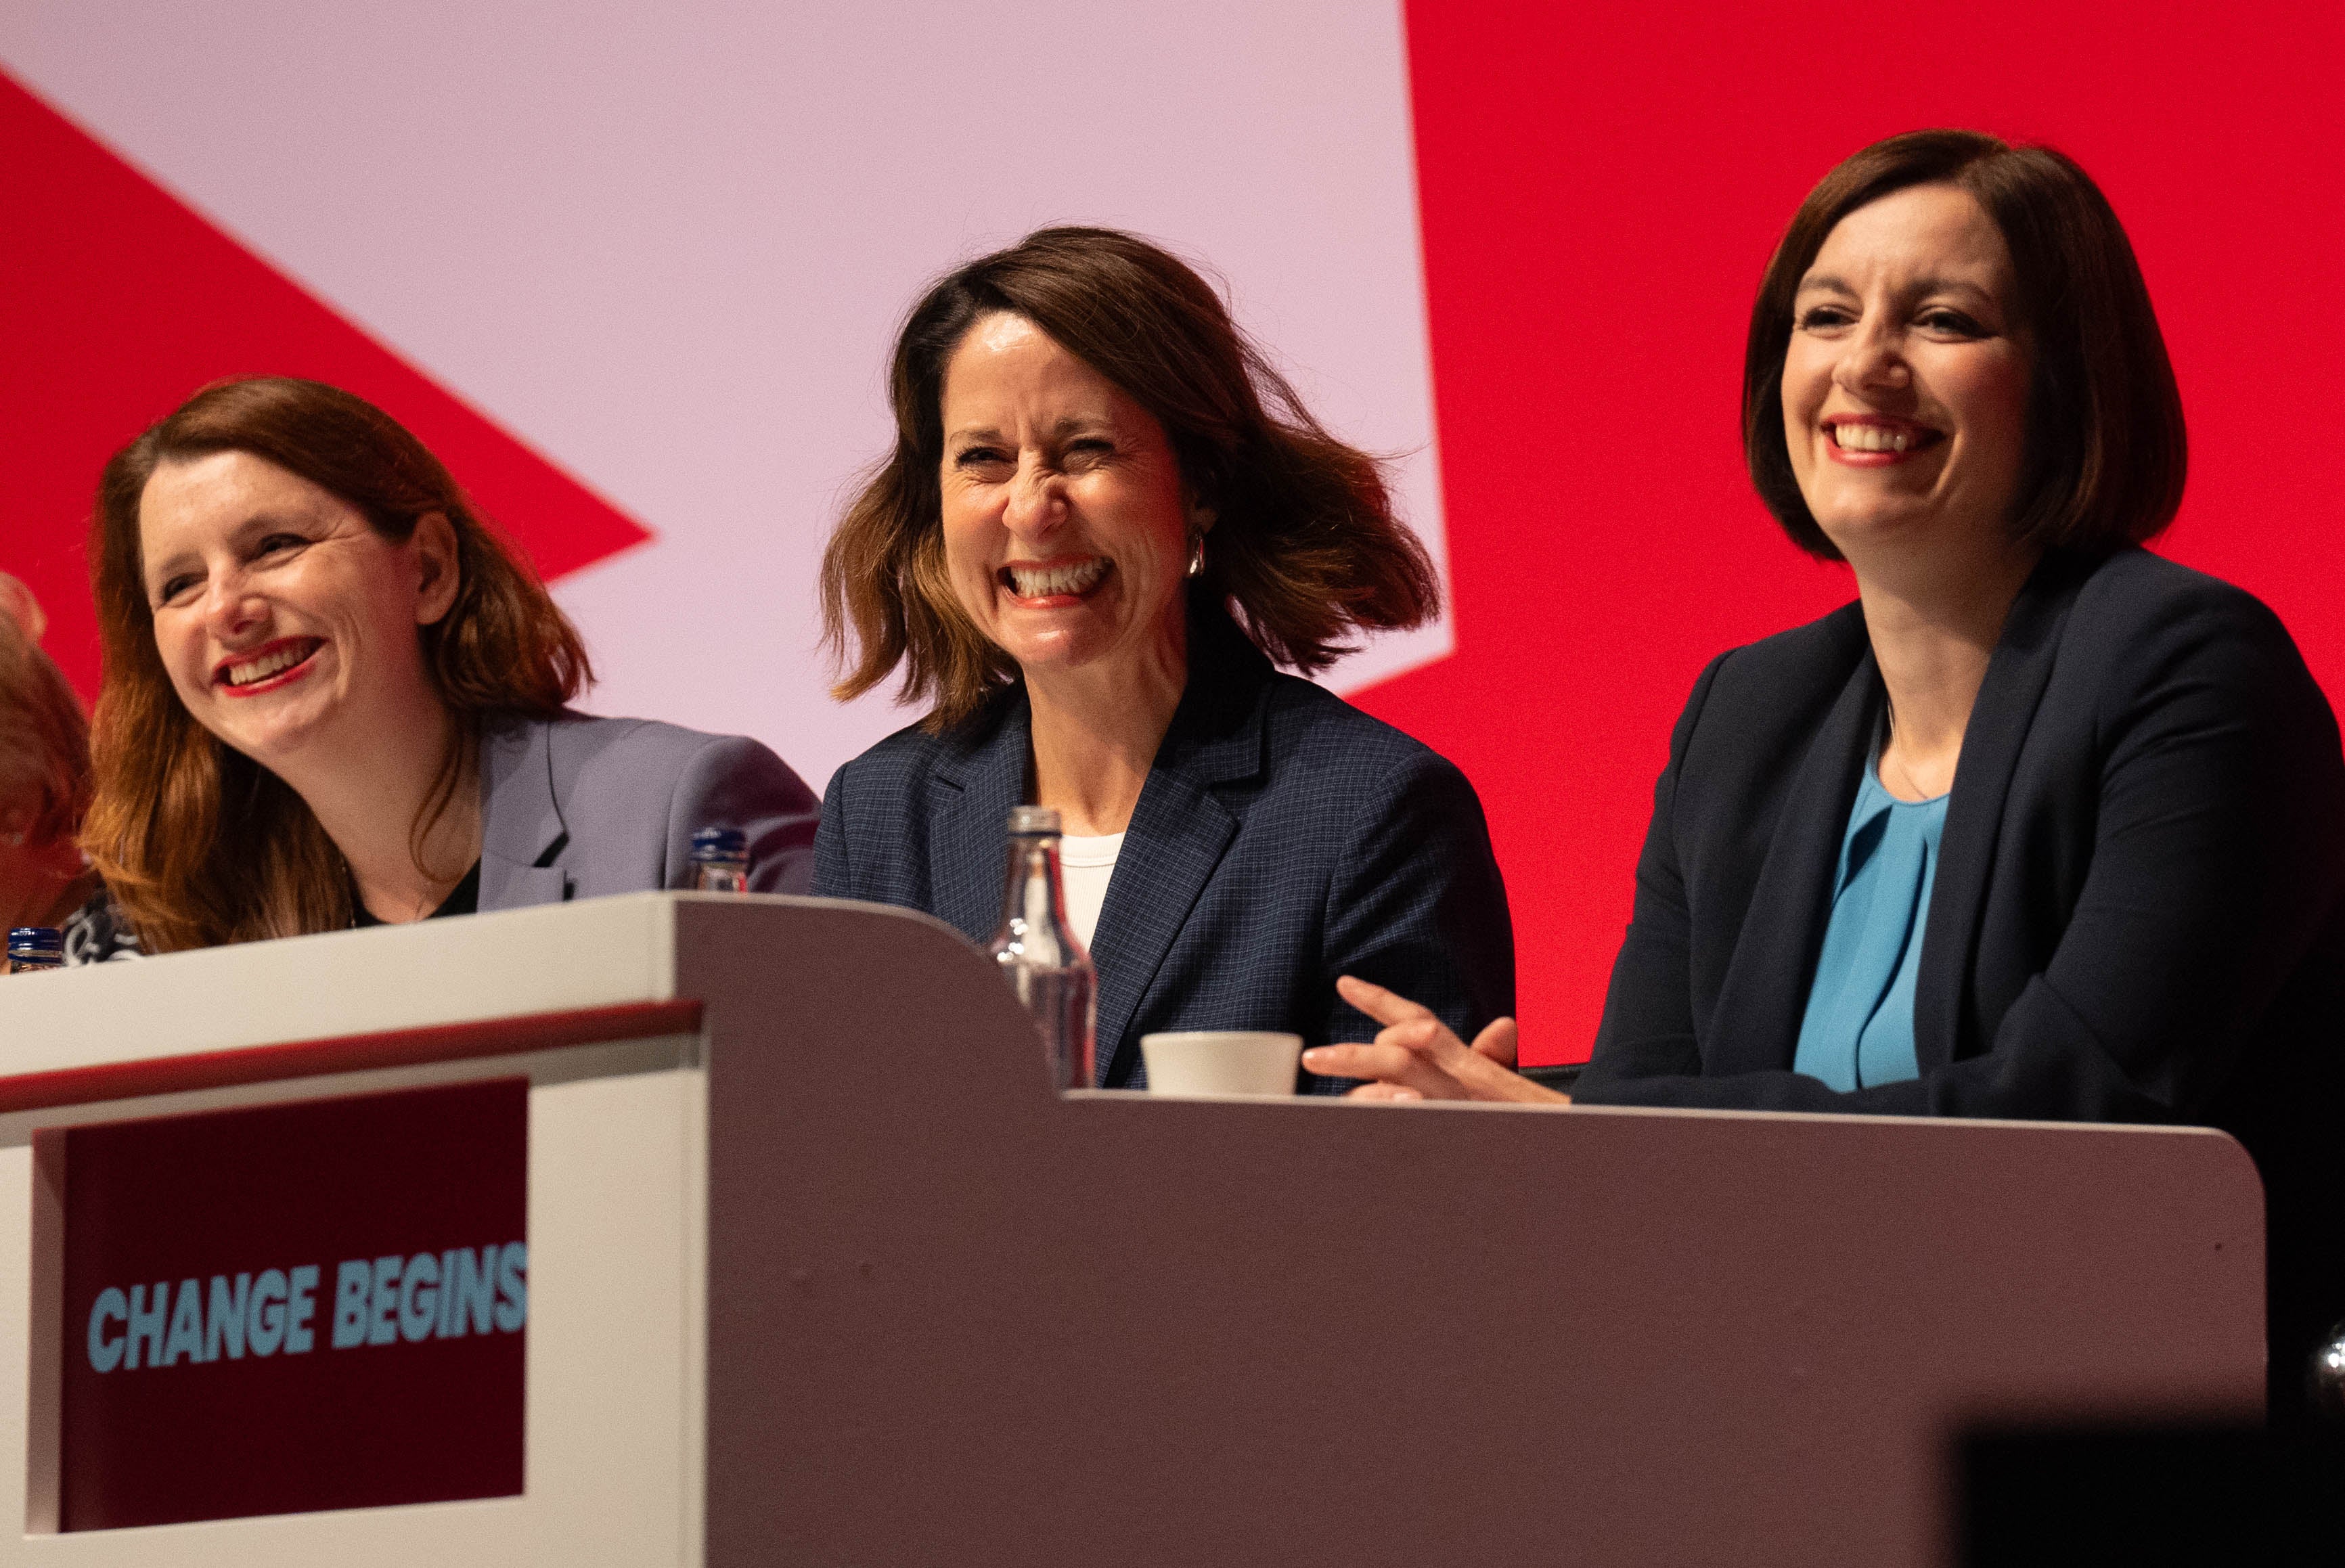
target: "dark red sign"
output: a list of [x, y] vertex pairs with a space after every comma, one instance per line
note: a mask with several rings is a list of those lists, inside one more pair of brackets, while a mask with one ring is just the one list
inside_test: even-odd
[[523, 1479], [527, 1081], [516, 1078], [41, 1132], [36, 1141], [45, 1177], [62, 1173], [61, 1234], [48, 1266], [60, 1273], [58, 1526], [68, 1531], [520, 1493]]

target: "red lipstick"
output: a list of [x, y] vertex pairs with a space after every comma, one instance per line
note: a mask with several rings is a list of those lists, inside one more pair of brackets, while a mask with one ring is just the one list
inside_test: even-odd
[[[314, 655], [324, 644], [324, 640], [312, 637], [289, 637], [278, 639], [223, 659], [216, 664], [211, 683], [223, 695], [240, 699], [283, 688], [306, 676], [314, 667]], [[292, 662], [261, 678], [239, 684], [232, 682], [231, 672], [237, 668], [261, 663], [288, 652], [298, 655]]]

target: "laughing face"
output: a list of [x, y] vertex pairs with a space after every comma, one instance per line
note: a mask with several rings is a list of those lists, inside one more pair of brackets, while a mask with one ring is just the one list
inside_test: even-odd
[[1882, 547], [1948, 529], [2004, 530], [2010, 522], [2021, 474], [2031, 362], [2015, 318], [2015, 281], [2006, 242], [1974, 197], [1952, 185], [1923, 185], [1894, 192], [1852, 212], [1834, 228], [1800, 283], [1782, 388], [1787, 446], [1802, 494], [1824, 533], [1861, 571]]
[[943, 392], [942, 524], [948, 569], [956, 597], [981, 632], [1032, 677], [1152, 658], [1178, 657], [1184, 632], [1183, 583], [1193, 532], [1211, 524], [1211, 514], [1190, 505], [1174, 454], [1160, 423], [1127, 394], [1022, 317], [1000, 312], [975, 322], [947, 364]]
[[158, 652], [179, 697], [198, 723], [224, 743], [281, 775], [372, 724], [406, 722], [431, 699], [417, 629], [445, 615], [456, 592], [452, 535], [444, 520], [428, 516], [404, 545], [384, 539], [348, 501], [249, 452], [230, 450], [158, 465], [142, 494], [139, 521], [146, 583]]

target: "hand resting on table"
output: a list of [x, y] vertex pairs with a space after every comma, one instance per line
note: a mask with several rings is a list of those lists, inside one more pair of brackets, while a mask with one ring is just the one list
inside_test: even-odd
[[1337, 990], [1344, 999], [1385, 1026], [1372, 1043], [1328, 1045], [1304, 1052], [1303, 1066], [1315, 1074], [1372, 1079], [1350, 1091], [1351, 1098], [1398, 1101], [1435, 1098], [1569, 1104], [1570, 1097], [1515, 1073], [1518, 1029], [1513, 1018], [1498, 1018], [1483, 1029], [1470, 1048], [1428, 1008], [1380, 986], [1346, 975], [1337, 979]]

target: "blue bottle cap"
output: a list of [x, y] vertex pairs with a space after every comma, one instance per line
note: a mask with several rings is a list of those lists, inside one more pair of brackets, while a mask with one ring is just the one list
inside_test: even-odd
[[7, 949], [12, 956], [21, 953], [43, 954], [62, 952], [63, 937], [60, 928], [40, 926], [13, 927], [8, 934]]
[[736, 828], [706, 827], [695, 832], [693, 836], [691, 852], [693, 859], [730, 858], [746, 856], [746, 832]]

